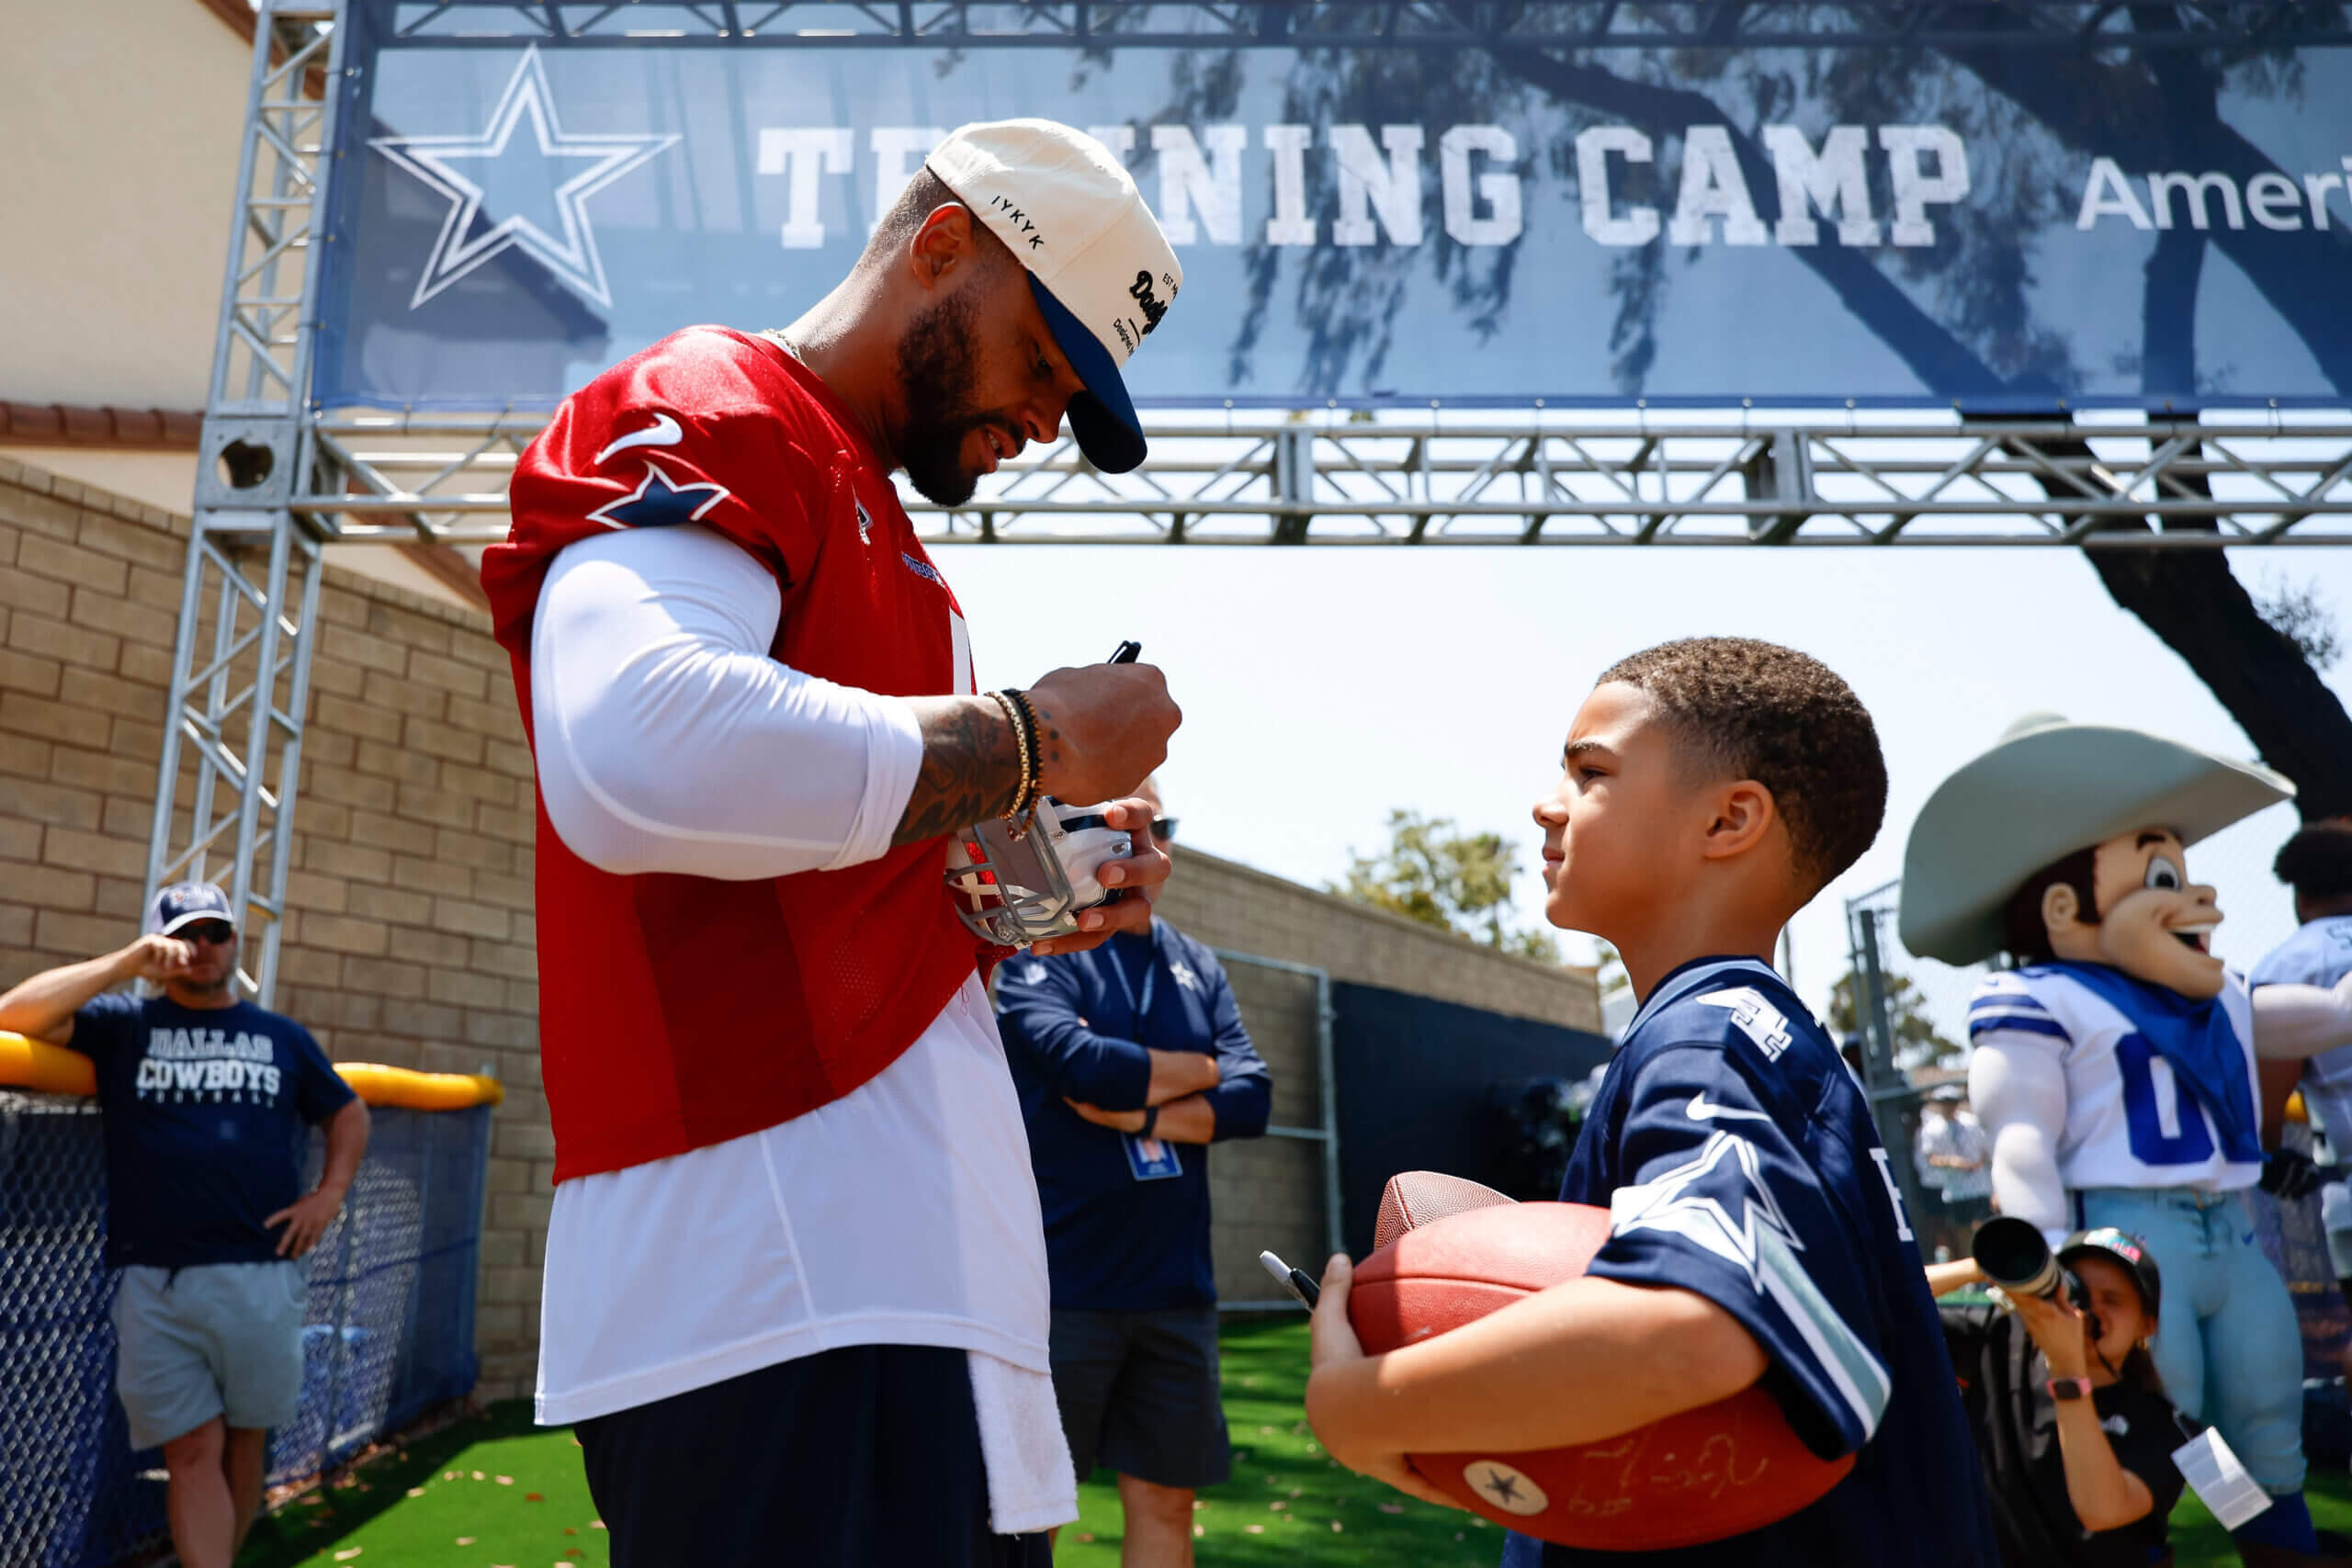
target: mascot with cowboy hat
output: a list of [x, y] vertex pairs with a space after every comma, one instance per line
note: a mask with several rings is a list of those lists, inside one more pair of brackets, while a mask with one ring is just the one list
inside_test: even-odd
[[2293, 794], [2284, 777], [2139, 731], [2033, 715], [1945, 781], [1920, 812], [1906, 850], [1899, 932], [1909, 951], [1964, 966], [2007, 953], [2015, 966], [1983, 980], [1971, 1000], [1969, 1090], [1989, 1140], [1994, 1200], [2002, 1213], [2031, 1221], [2053, 1241], [2078, 1228], [2109, 1226], [2139, 1237], [2162, 1266], [2166, 1282], [2154, 1357], [2168, 1394], [2184, 1413], [2212, 1424], [2274, 1503], [2235, 1532], [2240, 1554], [2253, 1565], [2345, 1561], [2322, 1554], [2301, 1493], [2301, 1337], [2287, 1287], [2256, 1245], [2247, 1193], [2263, 1174], [2256, 1058], [2301, 1058], [2352, 1040], [2352, 978], [2332, 989], [2277, 985], [2255, 993], [2211, 951], [2221, 916], [2212, 889], [2189, 881], [2185, 848]]

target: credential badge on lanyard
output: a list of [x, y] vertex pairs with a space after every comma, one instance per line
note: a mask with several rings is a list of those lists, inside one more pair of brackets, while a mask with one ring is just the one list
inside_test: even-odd
[[[1175, 1145], [1158, 1137], [1146, 1138], [1136, 1134], [1125, 1134], [1122, 1140], [1133, 1179], [1143, 1181], [1174, 1179], [1183, 1174], [1181, 1159]], [[1116, 953], [1106, 951], [1104, 955], [1129, 1005], [1133, 1026], [1138, 1035], [1154, 999], [1158, 967], [1158, 938], [1153, 931], [1143, 982], [1139, 995]]]

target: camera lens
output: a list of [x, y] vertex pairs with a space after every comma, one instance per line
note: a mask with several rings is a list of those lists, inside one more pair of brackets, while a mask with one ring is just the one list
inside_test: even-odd
[[2050, 1247], [2039, 1229], [2027, 1221], [2010, 1216], [1996, 1216], [1982, 1223], [1972, 1239], [1972, 1255], [1989, 1280], [2009, 1292], [2047, 1296], [2055, 1293], [2063, 1275]]

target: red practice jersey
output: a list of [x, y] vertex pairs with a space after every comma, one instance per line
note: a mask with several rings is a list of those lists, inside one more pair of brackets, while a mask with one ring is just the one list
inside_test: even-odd
[[[944, 888], [945, 840], [900, 847], [861, 865], [755, 881], [605, 873], [573, 855], [553, 829], [542, 798], [537, 810], [537, 889], [543, 1073], [556, 1139], [557, 1181], [659, 1159], [773, 1126], [848, 1094], [888, 1066], [922, 1033], [988, 953], [956, 919]], [[884, 466], [824, 384], [772, 341], [711, 326], [682, 331], [607, 371], [570, 398], [519, 460], [510, 491], [513, 530], [482, 561], [497, 639], [510, 651], [526, 731], [532, 717], [529, 661], [535, 605], [552, 558], [567, 545], [613, 529], [695, 524], [724, 534], [775, 574], [783, 602], [772, 658], [812, 676], [888, 695], [941, 694], [974, 689], [958, 604], [917, 537]]]

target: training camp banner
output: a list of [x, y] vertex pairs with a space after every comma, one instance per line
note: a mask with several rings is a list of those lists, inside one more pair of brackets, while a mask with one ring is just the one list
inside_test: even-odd
[[1557, 52], [1510, 49], [838, 48], [391, 40], [356, 6], [334, 186], [316, 402], [429, 410], [546, 409], [605, 366], [686, 324], [785, 325], [841, 279], [928, 148], [961, 122], [1041, 114], [1092, 130], [1124, 157], [1183, 262], [1182, 295], [1129, 371], [1141, 404], [1253, 406], [1953, 404], [1973, 411], [2341, 404], [2352, 396], [2352, 50], [2307, 50], [2219, 67], [2197, 55], [2030, 49]]

